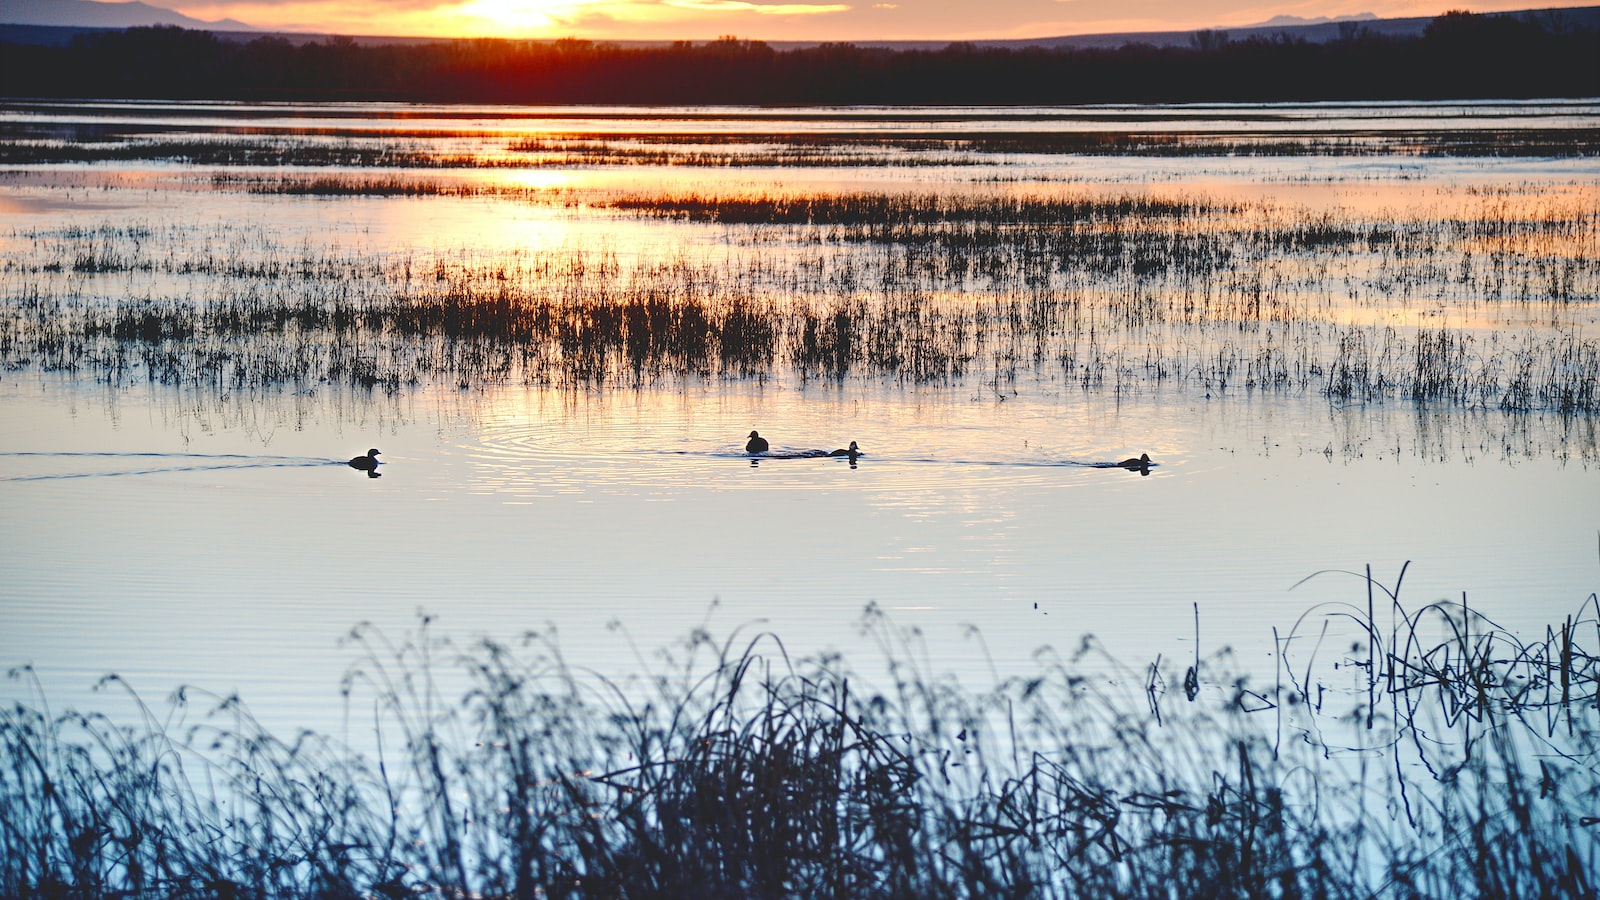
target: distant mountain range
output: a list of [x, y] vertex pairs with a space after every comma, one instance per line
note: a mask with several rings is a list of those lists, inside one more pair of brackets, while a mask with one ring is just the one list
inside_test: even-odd
[[[1229, 40], [1274, 39], [1280, 36], [1315, 44], [1328, 43], [1346, 38], [1352, 28], [1373, 35], [1399, 39], [1420, 37], [1435, 17], [1380, 18], [1371, 12], [1341, 17], [1304, 18], [1293, 16], [1279, 16], [1258, 25], [1215, 28], [1217, 34]], [[1182, 31], [1109, 33], [1047, 37], [1023, 40], [998, 40], [973, 42], [981, 46], [1012, 48], [1037, 47], [1055, 49], [1116, 49], [1133, 43], [1161, 47], [1193, 46], [1196, 29]], [[1600, 6], [1533, 9], [1490, 14], [1495, 15], [1549, 17], [1581, 29], [1600, 29]], [[936, 48], [945, 44], [929, 42], [856, 42], [863, 46], [888, 46], [904, 49], [916, 47]]]
[[[300, 44], [332, 38], [333, 34], [268, 32], [232, 19], [205, 21], [140, 2], [100, 2], [96, 0], [0, 0], [0, 41], [18, 44], [65, 45], [77, 34], [87, 30], [169, 25], [214, 32], [226, 40], [244, 41], [271, 34]], [[1353, 27], [1374, 35], [1398, 38], [1419, 37], [1434, 17], [1380, 18], [1369, 12], [1347, 16], [1309, 18], [1281, 15], [1256, 25], [1215, 29], [1216, 34], [1232, 40], [1285, 37], [1312, 43], [1326, 43], [1348, 37]], [[1114, 33], [965, 42], [978, 46], [999, 48], [1116, 49], [1132, 43], [1166, 47], [1193, 45], [1195, 29], [1179, 31]], [[1501, 15], [1550, 17], [1583, 29], [1600, 29], [1600, 6], [1525, 10]], [[860, 47], [879, 47], [900, 50], [944, 48], [950, 40], [918, 41], [882, 41], [860, 40], [849, 42]], [[397, 36], [355, 36], [356, 42], [364, 45], [418, 43], [426, 38]], [[767, 45], [780, 50], [817, 46], [817, 41], [766, 41]], [[624, 47], [663, 45], [668, 41], [609, 41]]]
[[[174, 25], [186, 28], [219, 31], [261, 31], [254, 27], [234, 19], [206, 21], [134, 0], [0, 0], [0, 24], [64, 27], [117, 28], [162, 25]], [[1281, 15], [1245, 28], [1278, 28], [1328, 24], [1344, 21], [1366, 21], [1379, 19], [1373, 12], [1352, 15], [1310, 18], [1290, 15]]]
[[1378, 16], [1370, 12], [1342, 16], [1309, 18], [1290, 15], [1280, 15], [1261, 23], [1245, 27], [1249, 28], [1317, 25], [1347, 21], [1360, 21], [1377, 20]]
[[134, 0], [127, 2], [98, 2], [94, 0], [0, 0], [0, 23], [19, 25], [90, 28], [122, 28], [159, 25], [173, 25], [185, 28], [218, 31], [259, 31], [250, 25], [231, 19], [206, 21]]

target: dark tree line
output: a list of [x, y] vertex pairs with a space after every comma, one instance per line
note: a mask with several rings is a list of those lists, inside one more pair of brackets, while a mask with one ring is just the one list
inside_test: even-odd
[[450, 40], [412, 44], [364, 45], [345, 38], [301, 44], [270, 36], [239, 44], [206, 32], [160, 27], [83, 35], [64, 47], [0, 45], [0, 96], [46, 98], [337, 99], [531, 103], [936, 104], [1029, 104], [1096, 102], [1435, 99], [1600, 96], [1600, 30], [1564, 28], [1551, 19], [1449, 13], [1434, 20], [1419, 38], [1387, 38], [1351, 29], [1340, 40], [1321, 44], [1289, 39], [1229, 41], [1221, 32], [1182, 48], [1130, 44], [1117, 49], [1013, 49], [954, 44], [939, 50], [897, 50], [834, 44], [780, 51], [760, 42], [734, 39], [644, 47], [577, 41]]

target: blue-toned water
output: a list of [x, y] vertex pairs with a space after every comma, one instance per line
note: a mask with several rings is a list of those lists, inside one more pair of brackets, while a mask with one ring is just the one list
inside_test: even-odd
[[[1600, 480], [1593, 419], [1244, 392], [1084, 389], [1058, 378], [918, 384], [865, 376], [830, 384], [784, 376], [593, 388], [425, 383], [390, 392], [331, 386], [244, 391], [127, 383], [19, 368], [0, 375], [0, 666], [31, 665], [56, 706], [108, 703], [90, 688], [113, 671], [152, 699], [186, 683], [241, 696], [272, 727], [348, 728], [337, 685], [353, 654], [340, 640], [360, 621], [401, 635], [426, 611], [445, 634], [501, 637], [554, 629], [571, 662], [608, 672], [647, 668], [655, 649], [695, 629], [770, 628], [796, 656], [838, 649], [868, 668], [879, 648], [856, 627], [870, 604], [919, 634], [929, 665], [975, 684], [1030, 670], [1038, 647], [1074, 648], [1087, 633], [1132, 666], [1193, 654], [1198, 607], [1201, 649], [1235, 648], [1241, 668], [1271, 673], [1272, 634], [1318, 603], [1365, 602], [1365, 583], [1346, 571], [1393, 581], [1407, 563], [1402, 601], [1469, 600], [1502, 626], [1540, 636], [1600, 586]], [[622, 218], [584, 206], [584, 199], [637, 190], [756, 192], [781, 177], [793, 190], [1150, 191], [1405, 218], [1501, 192], [1556, 206], [1598, 196], [1600, 177], [1589, 160], [1366, 157], [1143, 159], [1033, 156], [952, 167], [775, 170], [563, 165], [432, 174], [460, 180], [514, 178], [556, 197], [270, 197], [215, 187], [221, 169], [150, 162], [12, 166], [0, 171], [0, 241], [14, 261], [84, 244], [76, 229], [121, 234], [112, 248], [159, 261], [231, 254], [403, 259], [602, 248], [629, 263], [770, 254], [779, 269], [790, 238], [769, 243], [757, 229]], [[643, 119], [587, 110], [533, 119], [538, 128], [735, 131], [931, 128], [915, 111], [716, 118]], [[108, 275], [77, 272], [0, 269], [7, 303], [35, 290], [73, 292], [93, 303], [142, 296], [203, 298], [233, 288], [152, 267]], [[1238, 127], [1261, 128], [1479, 127], [1485, 110], [1419, 106], [1303, 108]], [[180, 124], [200, 136], [220, 134], [261, 111], [112, 105], [52, 111], [10, 104], [0, 120]], [[427, 121], [288, 106], [249, 124], [291, 134], [308, 123], [412, 134]], [[1078, 127], [1100, 111], [985, 111], [939, 123], [951, 131]], [[1354, 316], [1398, 322], [1491, 315], [1400, 293], [1389, 303], [1363, 296]], [[1491, 122], [1592, 123], [1593, 104], [1501, 104]], [[529, 121], [483, 108], [450, 128], [522, 135]], [[1560, 311], [1579, 334], [1595, 333], [1596, 298], [1575, 296]], [[371, 446], [382, 450], [378, 479], [345, 464]], [[775, 453], [754, 460], [741, 449], [752, 428], [771, 440]], [[1150, 125], [1165, 130], [1188, 114], [1214, 125], [1217, 110], [1182, 108]], [[814, 457], [856, 441], [860, 459]], [[1579, 243], [1581, 274], [1595, 267], [1595, 247]], [[322, 171], [264, 168], [256, 176], [310, 175]], [[1149, 468], [1117, 466], [1147, 452]]]

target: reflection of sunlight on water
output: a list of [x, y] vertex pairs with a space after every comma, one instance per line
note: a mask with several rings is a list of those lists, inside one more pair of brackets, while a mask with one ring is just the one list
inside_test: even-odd
[[491, 178], [494, 182], [515, 188], [556, 191], [592, 186], [593, 180], [591, 173], [575, 170], [550, 167], [534, 169], [511, 169], [489, 173], [484, 173], [484, 177]]

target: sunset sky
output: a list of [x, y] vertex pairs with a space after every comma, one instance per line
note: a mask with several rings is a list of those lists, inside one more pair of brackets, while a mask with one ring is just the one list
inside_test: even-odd
[[1106, 32], [1176, 30], [1258, 24], [1282, 15], [1316, 18], [1372, 13], [1382, 17], [1432, 16], [1453, 8], [1484, 12], [1594, 4], [1597, 0], [1475, 0], [1471, 2], [1440, 0], [146, 0], [206, 21], [232, 17], [260, 28], [356, 34], [614, 39], [708, 39], [723, 35], [769, 40], [1003, 39]]

